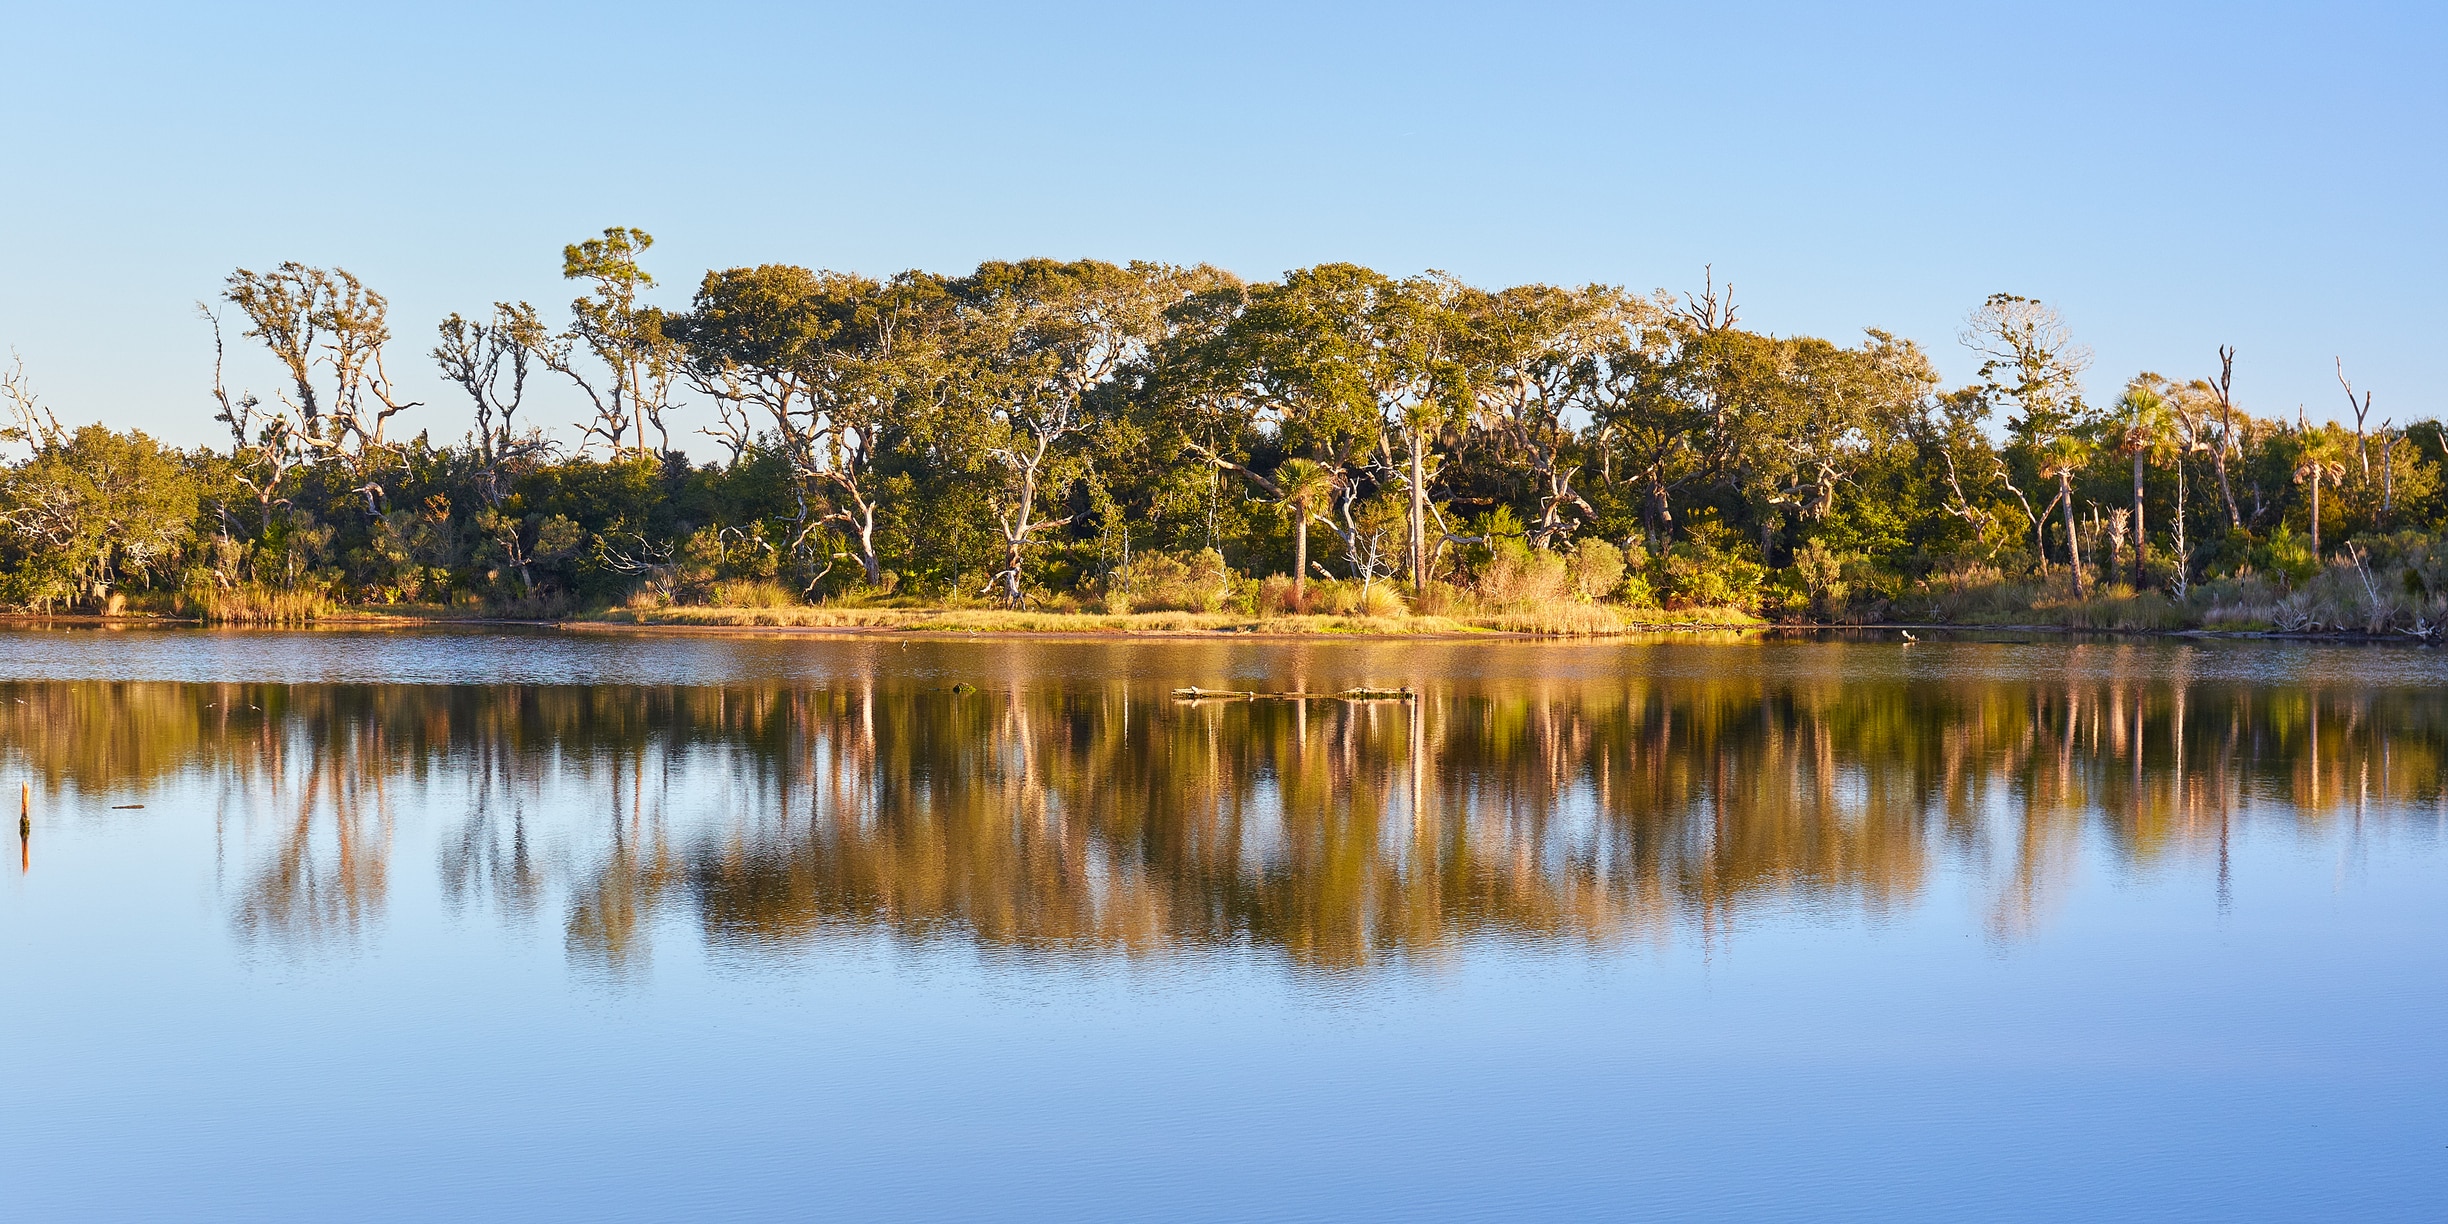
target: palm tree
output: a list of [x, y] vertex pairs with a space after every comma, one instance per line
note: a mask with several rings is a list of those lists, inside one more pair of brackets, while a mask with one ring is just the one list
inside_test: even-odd
[[2145, 584], [2148, 544], [2145, 517], [2145, 466], [2151, 459], [2170, 457], [2178, 444], [2171, 406], [2148, 382], [2139, 380], [2124, 393], [2116, 405], [2117, 451], [2132, 457], [2132, 520], [2135, 539], [2132, 585], [2139, 591]]
[[2072, 434], [2061, 434], [2050, 441], [2041, 451], [2039, 472], [2043, 478], [2054, 477], [2060, 485], [2059, 501], [2063, 504], [2073, 575], [2078, 598], [2087, 598], [2087, 587], [2080, 555], [2071, 478], [2090, 461], [2094, 447], [2088, 439]]
[[2345, 470], [2341, 448], [2325, 428], [2318, 432], [2307, 432], [2294, 475], [2297, 482], [2308, 482], [2312, 489], [2310, 543], [2316, 564], [2321, 556], [2320, 529], [2322, 484], [2326, 481], [2332, 483], [2342, 480]]
[[1305, 610], [1305, 572], [1308, 565], [1308, 524], [1317, 503], [1331, 493], [1339, 478], [1336, 470], [1308, 458], [1290, 458], [1279, 466], [1274, 477], [1279, 493], [1279, 503], [1288, 508], [1294, 520], [1294, 542], [1293, 589], [1295, 603]]

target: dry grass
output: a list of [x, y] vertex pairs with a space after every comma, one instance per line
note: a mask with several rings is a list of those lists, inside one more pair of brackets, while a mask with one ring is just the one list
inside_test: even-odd
[[801, 595], [774, 581], [727, 580], [714, 584], [713, 592], [715, 605], [731, 608], [781, 608], [799, 606], [802, 602]]
[[1758, 627], [1768, 622], [1735, 608], [1694, 608], [1667, 610], [1572, 602], [1564, 602], [1538, 609], [1479, 613], [1466, 618], [1472, 625], [1499, 632], [1548, 636], [1608, 636], [1664, 629]]
[[2200, 613], [2155, 591], [2136, 592], [2121, 583], [2095, 588], [2078, 598], [2069, 577], [2060, 571], [2045, 580], [2008, 578], [1986, 569], [1950, 575], [1932, 575], [1917, 594], [1898, 598], [1887, 619], [1978, 626], [2028, 625], [2099, 631], [2146, 632], [2169, 631], [2197, 626]]
[[581, 624], [748, 628], [782, 628], [925, 633], [1154, 634], [1259, 633], [1293, 635], [1440, 635], [1500, 633], [1551, 636], [1605, 636], [1665, 627], [1739, 627], [1763, 624], [1756, 618], [1732, 609], [1699, 609], [1670, 612], [1567, 602], [1543, 610], [1442, 615], [1343, 613], [1288, 614], [1172, 611], [1129, 613], [1017, 611], [970, 608], [941, 609], [808, 606], [738, 608], [694, 607], [627, 609], [579, 619]]
[[625, 610], [579, 619], [582, 624], [862, 630], [957, 633], [1039, 633], [1150, 634], [1240, 632], [1303, 634], [1402, 634], [1474, 632], [1471, 626], [1448, 618], [1407, 616], [1381, 617], [1344, 615], [1256, 616], [1246, 614], [1173, 611], [1132, 613], [1013, 611], [990, 609], [930, 609], [797, 606], [782, 608], [685, 607]]

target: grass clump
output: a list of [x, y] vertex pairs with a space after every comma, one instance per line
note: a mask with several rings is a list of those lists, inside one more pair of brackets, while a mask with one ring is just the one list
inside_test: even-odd
[[185, 593], [186, 610], [210, 624], [256, 626], [281, 626], [302, 625], [331, 616], [337, 609], [326, 593], [318, 588], [283, 589], [253, 582], [211, 587]]
[[1104, 606], [1111, 613], [1158, 611], [1214, 612], [1221, 610], [1234, 591], [1233, 575], [1219, 551], [1211, 548], [1194, 553], [1178, 554], [1152, 551], [1140, 553], [1106, 578]]

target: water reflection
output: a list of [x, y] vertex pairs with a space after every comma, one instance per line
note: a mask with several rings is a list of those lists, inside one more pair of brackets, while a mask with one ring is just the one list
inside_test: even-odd
[[880, 662], [824, 682], [721, 687], [272, 685], [72, 682], [0, 684], [0, 735], [47, 795], [186, 786], [211, 803], [224, 848], [224, 897], [240, 937], [292, 952], [355, 945], [386, 913], [403, 806], [448, 815], [436, 852], [444, 902], [465, 918], [559, 926], [571, 960], [617, 974], [644, 969], [658, 924], [681, 921], [718, 948], [771, 954], [848, 930], [1090, 956], [1253, 944], [1315, 967], [1354, 967], [1485, 936], [1544, 942], [1649, 939], [1685, 926], [1712, 932], [1764, 908], [1888, 915], [1921, 903], [1946, 865], [1962, 865], [1986, 889], [1989, 929], [2003, 939], [2032, 930], [2086, 859], [2192, 865], [2223, 890], [2226, 846], [2242, 822], [2437, 825], [2448, 701], [2431, 689], [2193, 681], [2165, 666], [2050, 681], [1803, 672], [1698, 678], [1574, 677], [1496, 684], [1422, 682], [1417, 705], [1330, 701], [1179, 704], [1145, 681], [1049, 679], [966, 693], [899, 678]]

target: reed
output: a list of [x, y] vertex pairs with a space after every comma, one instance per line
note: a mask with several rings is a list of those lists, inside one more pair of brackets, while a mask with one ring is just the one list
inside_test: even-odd
[[223, 588], [214, 588], [188, 596], [189, 610], [207, 623], [231, 625], [301, 625], [332, 616], [336, 607], [321, 590], [276, 588], [250, 583]]

